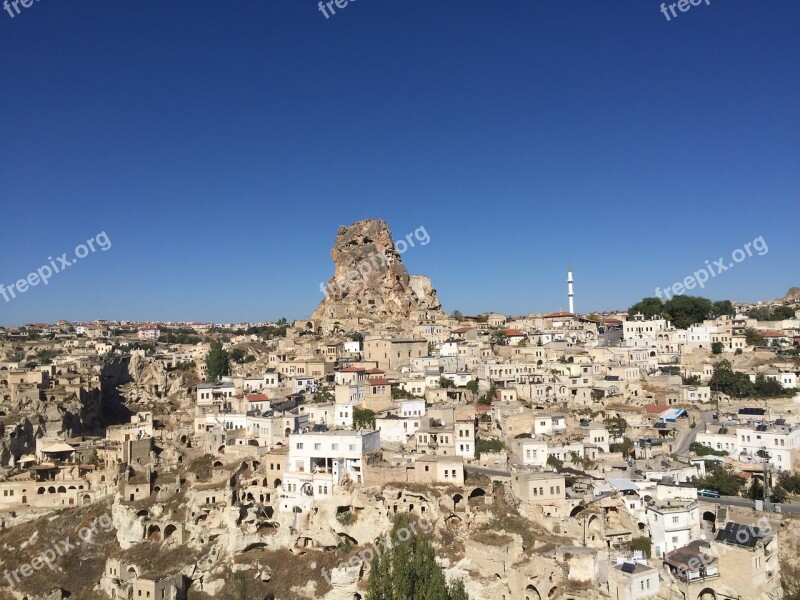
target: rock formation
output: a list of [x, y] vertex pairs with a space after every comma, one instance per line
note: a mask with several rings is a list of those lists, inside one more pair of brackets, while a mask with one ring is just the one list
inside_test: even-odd
[[787, 292], [783, 299], [784, 302], [795, 303], [800, 301], [800, 287], [791, 287]]
[[442, 316], [441, 305], [429, 278], [421, 276], [410, 276], [393, 241], [388, 225], [384, 220], [370, 220], [358, 221], [349, 227], [340, 227], [331, 253], [335, 266], [335, 272], [322, 291], [326, 296], [311, 317], [318, 327], [325, 329], [336, 323], [345, 328], [374, 324], [387, 325], [413, 324], [422, 320]]

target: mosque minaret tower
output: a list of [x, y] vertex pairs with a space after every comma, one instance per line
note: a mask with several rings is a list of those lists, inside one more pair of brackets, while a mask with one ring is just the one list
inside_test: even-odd
[[569, 312], [574, 314], [574, 302], [573, 279], [572, 268], [570, 263], [568, 267], [568, 277], [567, 281], [568, 285]]

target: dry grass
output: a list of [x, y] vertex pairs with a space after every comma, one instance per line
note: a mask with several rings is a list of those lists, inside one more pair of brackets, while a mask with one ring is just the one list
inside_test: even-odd
[[497, 533], [493, 531], [480, 530], [471, 534], [470, 539], [474, 541], [485, 545], [498, 547], [506, 545], [513, 541], [512, 537], [506, 534], [501, 533]]
[[[64, 549], [64, 555], [55, 559], [53, 571], [46, 566], [26, 577], [20, 577], [20, 581], [16, 586], [17, 590], [33, 595], [46, 593], [58, 588], [69, 590], [74, 597], [89, 600], [102, 597], [91, 590], [104, 571], [106, 559], [117, 545], [115, 531], [106, 532], [98, 525], [98, 533], [88, 542], [81, 542], [78, 532], [103, 515], [110, 515], [109, 503], [99, 503], [91, 506], [66, 509], [48, 517], [44, 517], [0, 532], [0, 558], [4, 568], [10, 572], [27, 564], [44, 552], [58, 547]], [[68, 539], [75, 547], [67, 550], [63, 542]], [[33, 541], [22, 548], [23, 543], [33, 538], [37, 534]], [[1, 591], [0, 597], [7, 597]], [[4, 579], [0, 584], [7, 585]]]

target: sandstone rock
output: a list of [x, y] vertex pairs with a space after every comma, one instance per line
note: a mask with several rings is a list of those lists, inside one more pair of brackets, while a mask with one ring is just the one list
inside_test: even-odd
[[788, 290], [783, 299], [784, 301], [789, 302], [800, 302], [800, 287], [793, 287]]
[[335, 266], [334, 276], [328, 281], [325, 297], [311, 317], [322, 328], [337, 322], [343, 327], [355, 326], [362, 323], [386, 324], [407, 322], [422, 314], [441, 316], [441, 304], [429, 278], [421, 276], [410, 276], [395, 246], [387, 223], [382, 220], [364, 220], [347, 227], [340, 227], [331, 253]]

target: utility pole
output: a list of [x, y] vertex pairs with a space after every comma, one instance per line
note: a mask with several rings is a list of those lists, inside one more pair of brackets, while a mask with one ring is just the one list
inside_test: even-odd
[[771, 496], [770, 491], [770, 456], [767, 452], [765, 447], [762, 449], [764, 458], [764, 482], [763, 486], [764, 498], [764, 512], [771, 512], [771, 504], [770, 500]]

